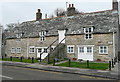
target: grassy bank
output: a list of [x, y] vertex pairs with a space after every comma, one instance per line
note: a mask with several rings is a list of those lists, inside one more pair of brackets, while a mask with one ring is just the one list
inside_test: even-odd
[[[30, 59], [22, 59], [22, 62], [27, 63], [32, 63], [32, 60]], [[20, 62], [20, 59], [18, 58], [12, 58], [12, 61], [16, 62]], [[3, 61], [11, 61], [10, 58], [3, 58]], [[34, 63], [38, 63], [39, 61], [38, 60], [34, 60]], [[0, 58], [0, 59], [2, 62], [2, 58]]]
[[[109, 67], [108, 63], [95, 63], [91, 62], [89, 63], [89, 67], [87, 67], [87, 63], [86, 62], [82, 63], [78, 62], [71, 62], [70, 67], [83, 68], [95, 69], [99, 70], [103, 70], [108, 69], [108, 65]], [[69, 62], [66, 62], [61, 64], [55, 65], [58, 66], [62, 66], [69, 67]]]

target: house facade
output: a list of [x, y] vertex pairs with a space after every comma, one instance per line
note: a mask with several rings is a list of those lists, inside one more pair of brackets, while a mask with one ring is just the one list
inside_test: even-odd
[[68, 16], [63, 16], [54, 18], [42, 19], [42, 14], [39, 8], [36, 14], [36, 19], [37, 20], [24, 22], [15, 27], [13, 30], [7, 32], [6, 40], [5, 45], [5, 54], [8, 56], [19, 57], [23, 56], [24, 57], [32, 57], [39, 58], [41, 53], [42, 53], [41, 57], [43, 59], [47, 57], [51, 50], [52, 47], [53, 51], [57, 46], [57, 45], [61, 43], [66, 45], [65, 52], [66, 50], [67, 57], [72, 59], [73, 58], [85, 60], [95, 61], [99, 59], [102, 61], [108, 61], [117, 56], [118, 56], [118, 50], [119, 45], [118, 44], [119, 26], [118, 19], [119, 21], [118, 10], [118, 2], [113, 2], [113, 9], [111, 10], [102, 11], [90, 13], [76, 14], [75, 13], [75, 8], [73, 4], [68, 6]]

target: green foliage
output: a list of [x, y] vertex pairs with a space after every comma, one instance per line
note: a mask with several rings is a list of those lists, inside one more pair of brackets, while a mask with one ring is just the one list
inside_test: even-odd
[[[22, 59], [22, 62], [27, 63], [32, 63], [32, 60], [30, 59]], [[15, 62], [20, 62], [20, 59], [18, 58], [12, 58], [12, 61]], [[3, 58], [3, 61], [10, 61], [10, 58]], [[38, 60], [34, 60], [34, 63], [38, 63], [39, 61]], [[0, 60], [2, 60], [1, 58]]]
[[[102, 70], [108, 69], [108, 63], [92, 63], [94, 62], [91, 63], [90, 61], [89, 65], [89, 69], [93, 69]], [[71, 66], [70, 64], [71, 67], [84, 68], [88, 68], [87, 65], [87, 63], [86, 62], [82, 63], [76, 62], [71, 62]], [[58, 66], [62, 66], [69, 67], [69, 62], [66, 62], [61, 64], [55, 65]]]

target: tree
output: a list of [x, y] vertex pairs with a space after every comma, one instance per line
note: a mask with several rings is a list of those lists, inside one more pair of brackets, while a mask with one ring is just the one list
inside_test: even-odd
[[5, 25], [7, 26], [6, 30], [11, 30], [15, 28], [18, 24], [19, 23], [12, 23]]
[[[65, 10], [61, 8], [57, 8], [55, 11], [55, 15], [58, 16], [66, 16], [64, 15], [68, 12], [66, 11]], [[75, 9], [75, 14], [80, 14], [85, 12], [79, 12], [79, 10], [77, 9]]]

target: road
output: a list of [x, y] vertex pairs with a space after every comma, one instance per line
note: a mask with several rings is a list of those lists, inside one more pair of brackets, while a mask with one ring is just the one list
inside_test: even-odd
[[2, 75], [0, 75], [0, 78], [1, 76], [3, 80], [109, 80], [111, 79], [97, 77], [87, 76], [75, 74], [64, 73], [58, 72], [49, 71], [41, 70], [26, 68], [19, 67], [9, 66], [2, 66]]

